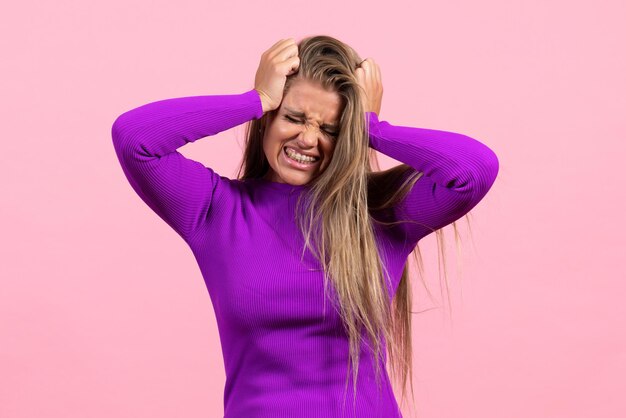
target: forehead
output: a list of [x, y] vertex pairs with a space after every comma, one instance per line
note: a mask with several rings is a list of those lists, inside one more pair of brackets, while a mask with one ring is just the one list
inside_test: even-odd
[[340, 115], [342, 102], [341, 97], [337, 92], [325, 90], [322, 86], [305, 80], [298, 80], [291, 85], [281, 104], [282, 109], [286, 112], [300, 112], [305, 114], [308, 119], [315, 120], [320, 123], [332, 123], [337, 121]]

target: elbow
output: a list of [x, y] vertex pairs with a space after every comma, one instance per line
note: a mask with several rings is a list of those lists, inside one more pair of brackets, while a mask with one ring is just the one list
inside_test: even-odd
[[487, 194], [494, 184], [499, 172], [499, 160], [495, 152], [490, 148], [483, 144], [467, 153], [463, 163], [457, 166], [456, 175], [450, 175], [451, 180], [444, 186], [459, 193], [459, 210], [466, 213], [478, 204]]
[[482, 170], [482, 174], [489, 188], [492, 186], [498, 176], [500, 163], [498, 158], [495, 152], [489, 148], [487, 148], [485, 154], [483, 161], [484, 161]]
[[141, 145], [140, 145], [134, 140], [136, 129], [132, 129], [125, 121], [124, 115], [120, 115], [113, 123], [111, 127], [111, 136], [113, 147], [118, 157], [123, 164], [128, 164], [129, 161], [133, 161], [140, 152]]
[[126, 122], [126, 116], [125, 118], [126, 113], [123, 113], [116, 118], [113, 123], [111, 127], [111, 135], [113, 143], [116, 147], [120, 143], [123, 138], [127, 136], [128, 129], [128, 125]]
[[130, 164], [140, 160], [147, 160], [155, 158], [159, 158], [159, 155], [150, 151], [146, 143], [146, 136], [143, 134], [144, 126], [127, 122], [123, 114], [114, 121], [111, 127], [111, 136], [114, 149], [120, 160], [125, 164]]
[[120, 117], [118, 117], [113, 123], [111, 127], [111, 136], [114, 146], [116, 146], [117, 147], [122, 137], [123, 137], [124, 129], [121, 122], [120, 121]]
[[446, 187], [451, 188], [465, 195], [468, 200], [470, 205], [473, 206], [485, 197], [485, 196], [492, 187], [499, 173], [499, 160], [496, 154], [489, 147], [484, 147], [481, 153], [475, 155], [469, 160], [468, 160], [462, 175], [456, 176], [454, 180], [448, 183]]
[[127, 132], [134, 126], [137, 126], [133, 119], [132, 109], [131, 111], [127, 111], [117, 116], [113, 123], [111, 127], [111, 135], [114, 140], [121, 137], [126, 136]]
[[114, 147], [118, 152], [123, 151], [126, 153], [138, 147], [129, 142], [135, 137], [139, 127], [133, 120], [129, 112], [125, 112], [116, 118], [111, 126], [111, 137]]
[[136, 109], [130, 109], [118, 115], [111, 126], [111, 135], [114, 143], [119, 141], [123, 138], [129, 137], [131, 133], [137, 130], [142, 124], [140, 116]]
[[468, 176], [475, 189], [485, 193], [490, 189], [498, 175], [499, 169], [499, 159], [496, 153], [489, 147], [483, 143], [474, 140], [479, 145], [474, 151], [469, 159], [471, 169]]
[[485, 148], [485, 150], [475, 167], [472, 177], [472, 200], [474, 204], [483, 199], [492, 187], [499, 173], [499, 160], [496, 154], [489, 148]]

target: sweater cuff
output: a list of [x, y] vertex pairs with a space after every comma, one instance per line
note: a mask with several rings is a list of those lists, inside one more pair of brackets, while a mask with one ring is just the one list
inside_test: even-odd
[[368, 111], [370, 112], [366, 112], [370, 117], [370, 119], [374, 120], [375, 123], [379, 122], [378, 115], [373, 111]]
[[250, 105], [254, 107], [253, 112], [254, 119], [260, 119], [263, 115], [263, 109], [261, 99], [259, 93], [254, 88], [242, 94], [245, 99], [249, 101]]
[[371, 111], [365, 113], [366, 123], [369, 117], [368, 131], [369, 141], [369, 146], [378, 151], [378, 142], [381, 135], [380, 130], [380, 122], [376, 113]]

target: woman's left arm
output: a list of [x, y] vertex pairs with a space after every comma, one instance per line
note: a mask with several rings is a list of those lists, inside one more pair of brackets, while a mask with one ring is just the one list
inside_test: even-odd
[[482, 200], [493, 184], [499, 171], [499, 162], [495, 153], [481, 142], [466, 135], [445, 131], [413, 127], [395, 126], [385, 121], [380, 121], [375, 112], [365, 112], [368, 122], [370, 147], [423, 173], [422, 177], [416, 181], [407, 195], [393, 210], [395, 220], [408, 220], [412, 222], [400, 224], [408, 250], [412, 250], [422, 237], [457, 220], [466, 214]]
[[466, 214], [481, 201], [493, 184], [498, 173], [499, 163], [497, 156], [490, 148], [477, 140], [462, 134], [439, 130], [401, 126], [395, 126], [379, 119], [383, 90], [380, 66], [371, 58], [366, 58], [356, 70], [356, 77], [364, 95], [363, 102], [370, 147], [423, 173], [408, 193], [392, 210], [394, 220], [403, 220], [410, 221], [398, 225], [407, 254], [413, 250], [419, 239], [457, 220]]

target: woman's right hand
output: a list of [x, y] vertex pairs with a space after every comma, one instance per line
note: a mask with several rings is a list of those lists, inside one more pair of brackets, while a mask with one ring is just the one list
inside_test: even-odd
[[284, 88], [287, 76], [291, 75], [298, 71], [300, 60], [298, 56], [298, 46], [293, 38], [280, 40], [262, 54], [255, 78], [255, 89], [259, 94], [262, 104], [264, 113], [275, 109], [279, 107], [282, 101]]

